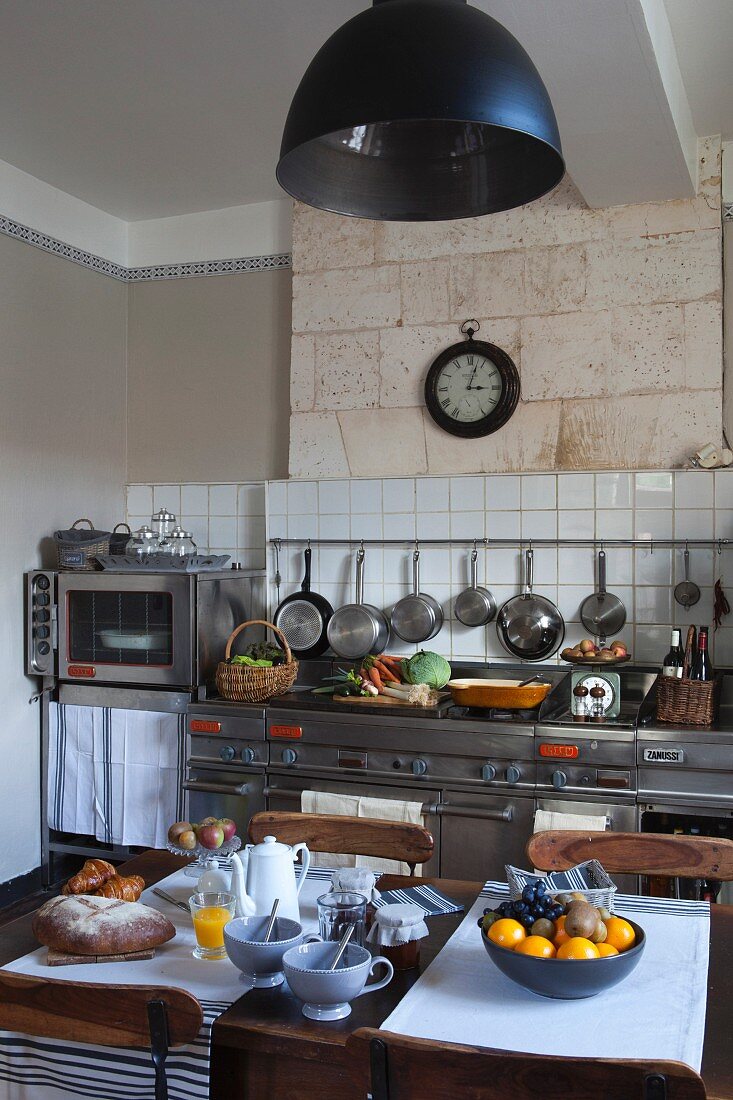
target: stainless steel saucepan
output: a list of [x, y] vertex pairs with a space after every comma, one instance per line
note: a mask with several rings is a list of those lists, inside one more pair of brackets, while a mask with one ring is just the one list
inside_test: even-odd
[[413, 592], [396, 603], [391, 614], [391, 626], [394, 633], [404, 641], [412, 643], [421, 643], [435, 637], [442, 627], [444, 618], [441, 604], [431, 596], [419, 591], [419, 567], [420, 551], [416, 548], [413, 554]]
[[364, 550], [362, 546], [356, 554], [356, 602], [342, 606], [335, 611], [328, 622], [327, 631], [328, 642], [337, 655], [347, 659], [354, 660], [369, 654], [381, 654], [386, 647], [389, 635], [389, 625], [382, 611], [376, 607], [363, 602]]
[[487, 589], [478, 585], [477, 572], [478, 551], [474, 548], [470, 562], [470, 587], [462, 591], [456, 599], [454, 606], [455, 616], [463, 625], [470, 627], [478, 627], [488, 624], [494, 617], [496, 613], [496, 602], [491, 592]]
[[545, 597], [535, 595], [532, 590], [533, 576], [533, 550], [527, 549], [525, 557], [525, 588], [523, 593], [507, 600], [498, 613], [496, 627], [499, 640], [508, 653], [524, 660], [543, 660], [555, 653], [561, 647], [565, 633], [565, 625], [563, 617], [555, 604]]

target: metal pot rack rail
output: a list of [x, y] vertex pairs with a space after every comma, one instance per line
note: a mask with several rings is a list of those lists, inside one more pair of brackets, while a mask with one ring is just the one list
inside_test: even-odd
[[278, 550], [287, 546], [328, 547], [383, 547], [387, 546], [404, 547], [517, 548], [517, 549], [544, 547], [635, 548], [651, 550], [668, 548], [695, 549], [714, 549], [720, 554], [733, 546], [733, 540], [725, 538], [695, 539], [679, 538], [566, 538], [499, 538], [483, 537], [474, 539], [468, 538], [425, 538], [415, 537], [398, 539], [380, 538], [342, 538], [336, 539], [322, 538], [286, 538], [272, 537], [268, 542]]

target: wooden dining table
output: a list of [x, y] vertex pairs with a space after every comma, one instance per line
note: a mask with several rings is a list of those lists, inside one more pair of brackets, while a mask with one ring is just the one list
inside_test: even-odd
[[[368, 1085], [353, 1078], [345, 1050], [346, 1039], [359, 1027], [379, 1027], [458, 927], [466, 913], [460, 913], [430, 917], [430, 934], [421, 944], [420, 969], [395, 973], [393, 981], [382, 990], [354, 1000], [349, 1018], [329, 1023], [312, 1021], [302, 1016], [300, 1004], [287, 987], [251, 990], [217, 1018], [212, 1030], [211, 1100], [232, 1100], [245, 1096], [252, 1100], [363, 1100]], [[733, 906], [712, 905], [711, 910], [711, 934], [704, 1047], [701, 1072], [709, 1100], [733, 1100], [733, 1042], [730, 1035], [733, 1012]], [[180, 868], [187, 861], [163, 851], [149, 851], [133, 858], [120, 869], [124, 874], [141, 874], [149, 887]], [[5, 925], [0, 940], [0, 967], [38, 947], [31, 930], [32, 912]], [[464, 906], [467, 913], [484, 883], [425, 878]], [[402, 876], [383, 876], [379, 887], [386, 889], [410, 882]], [[481, 1037], [466, 1035], [466, 1042], [477, 1043]]]

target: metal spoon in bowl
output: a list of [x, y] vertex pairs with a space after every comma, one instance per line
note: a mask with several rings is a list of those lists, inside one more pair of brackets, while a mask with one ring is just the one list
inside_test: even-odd
[[354, 930], [354, 924], [349, 924], [340, 941], [334, 958], [329, 967], [329, 971], [334, 971], [339, 963]]
[[264, 941], [265, 943], [269, 943], [275, 926], [276, 918], [280, 902], [280, 898], [275, 898], [272, 907], [268, 923], [265, 934]]
[[698, 585], [689, 579], [689, 548], [686, 547], [683, 555], [685, 579], [677, 584], [674, 590], [674, 597], [677, 602], [686, 609], [688, 609], [699, 601], [701, 593]]

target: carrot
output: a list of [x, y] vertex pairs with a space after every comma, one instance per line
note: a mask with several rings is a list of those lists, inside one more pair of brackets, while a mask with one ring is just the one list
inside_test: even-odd
[[400, 683], [399, 679], [388, 665], [380, 660], [375, 660], [374, 665], [377, 670], [384, 681], [389, 682]]
[[359, 671], [359, 674], [362, 679], [369, 679], [369, 676], [365, 666], [362, 666]]
[[393, 657], [388, 657], [383, 655], [378, 659], [397, 674], [401, 671], [401, 658]]
[[384, 686], [381, 679], [379, 671], [373, 666], [369, 668], [368, 673], [370, 679], [380, 693], [383, 694]]

